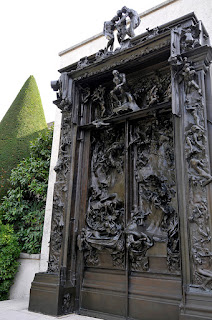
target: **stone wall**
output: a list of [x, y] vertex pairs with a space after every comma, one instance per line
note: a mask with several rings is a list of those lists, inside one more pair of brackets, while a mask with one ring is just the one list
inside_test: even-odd
[[18, 271], [15, 277], [14, 283], [10, 290], [10, 299], [27, 299], [29, 296], [30, 289], [35, 273], [39, 272], [40, 256], [40, 254], [31, 254], [21, 253], [20, 256], [19, 260], [20, 264]]

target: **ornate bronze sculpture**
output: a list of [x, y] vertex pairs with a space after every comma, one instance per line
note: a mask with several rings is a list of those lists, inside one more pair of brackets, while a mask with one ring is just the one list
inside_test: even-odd
[[114, 89], [110, 92], [112, 98], [113, 110], [114, 113], [118, 113], [129, 110], [134, 111], [139, 110], [139, 108], [136, 103], [131, 93], [130, 93], [126, 83], [126, 77], [124, 73], [120, 73], [116, 70], [114, 70], [113, 73], [113, 82], [115, 85]]
[[[50, 251], [48, 272], [36, 274], [31, 291], [30, 310], [56, 315], [73, 312], [109, 319], [211, 320], [212, 308], [212, 191], [212, 127], [210, 65], [212, 54], [207, 32], [193, 13], [133, 38], [135, 29], [140, 24], [140, 19], [134, 10], [123, 7], [112, 20], [105, 23], [104, 32], [109, 41], [106, 49], [63, 69], [60, 80], [53, 83], [53, 88], [57, 93], [56, 105], [61, 109], [62, 115], [60, 149], [56, 168], [57, 178], [54, 188]], [[115, 29], [121, 47], [113, 52]]]
[[[114, 40], [114, 31], [117, 30], [117, 38], [120, 45], [122, 45], [127, 35], [131, 38], [135, 37], [134, 29], [135, 29], [139, 26], [140, 22], [140, 18], [138, 14], [135, 10], [127, 8], [125, 5], [121, 10], [117, 11], [117, 15], [110, 20], [105, 22], [104, 25], [103, 33], [106, 37], [109, 40], [106, 48], [108, 51], [109, 47], [111, 52], [113, 50]], [[128, 29], [127, 27], [127, 18], [131, 19], [130, 20]]]

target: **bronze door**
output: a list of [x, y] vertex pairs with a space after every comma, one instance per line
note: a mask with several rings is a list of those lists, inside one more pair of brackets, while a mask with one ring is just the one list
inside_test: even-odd
[[86, 203], [81, 217], [80, 226], [79, 245], [80, 251], [79, 256], [81, 269], [80, 273], [79, 308], [80, 313], [107, 319], [164, 319], [178, 319], [181, 288], [178, 217], [173, 138], [173, 125], [171, 112], [133, 120], [126, 120], [121, 123], [84, 133], [87, 142], [84, 146], [84, 163], [86, 159], [89, 164], [83, 174], [82, 183], [88, 178], [89, 184], [85, 187], [82, 197]]
[[54, 102], [62, 112], [61, 136], [58, 160], [55, 169], [57, 175], [54, 190], [48, 272], [37, 274], [31, 289], [30, 310], [55, 315], [77, 312], [103, 319], [166, 320], [211, 319], [212, 306], [211, 283], [211, 247], [212, 177], [211, 172], [212, 142], [211, 82], [209, 68], [212, 57], [208, 34], [201, 22], [191, 13], [125, 41], [115, 51], [103, 49], [61, 69], [61, 78], [51, 84], [58, 97]]

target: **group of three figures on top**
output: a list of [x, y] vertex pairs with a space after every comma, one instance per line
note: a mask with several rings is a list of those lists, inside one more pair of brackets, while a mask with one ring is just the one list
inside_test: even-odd
[[[121, 10], [117, 11], [117, 16], [113, 17], [111, 21], [108, 21], [104, 22], [104, 28], [103, 32], [107, 39], [109, 40], [106, 49], [112, 51], [113, 51], [114, 41], [115, 40], [114, 33], [115, 29], [117, 32], [117, 38], [120, 45], [122, 44], [125, 39], [125, 38], [128, 34], [129, 38], [133, 38], [135, 36], [134, 29], [135, 29], [139, 26], [140, 22], [140, 18], [138, 14], [135, 10], [127, 8], [125, 5]], [[130, 20], [129, 27], [127, 27], [127, 18], [131, 19]]]

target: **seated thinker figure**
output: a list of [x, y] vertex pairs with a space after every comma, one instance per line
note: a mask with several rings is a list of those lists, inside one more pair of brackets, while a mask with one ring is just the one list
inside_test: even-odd
[[119, 71], [115, 70], [113, 70], [113, 82], [115, 85], [114, 89], [110, 92], [112, 99], [113, 106], [113, 110], [115, 113], [119, 113], [121, 111], [128, 111], [129, 109], [133, 111], [139, 110], [139, 108], [136, 103], [132, 95], [129, 91], [126, 81], [126, 77], [124, 73], [119, 73]]

